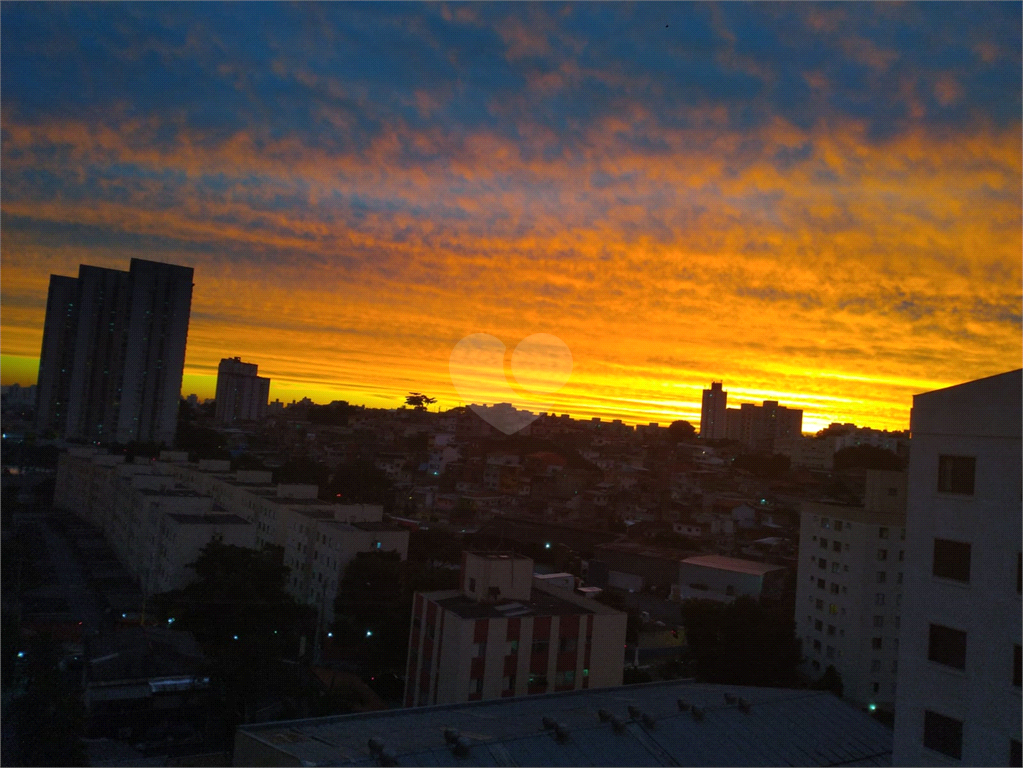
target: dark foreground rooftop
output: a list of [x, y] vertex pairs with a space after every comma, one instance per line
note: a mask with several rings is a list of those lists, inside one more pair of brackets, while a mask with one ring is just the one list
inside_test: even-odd
[[[891, 765], [892, 732], [869, 716], [828, 693], [802, 690], [756, 688], [667, 682], [450, 705], [241, 726], [236, 733], [235, 765], [371, 766], [391, 763], [406, 766], [663, 766]], [[600, 709], [613, 716], [618, 722], [601, 720]], [[747, 712], [740, 708], [740, 698], [750, 704]], [[694, 717], [693, 705], [703, 713]]]

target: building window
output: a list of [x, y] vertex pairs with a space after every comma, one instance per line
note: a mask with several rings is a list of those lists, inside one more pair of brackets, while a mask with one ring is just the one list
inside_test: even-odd
[[882, 628], [884, 624], [884, 615], [875, 615], [873, 618], [873, 626], [876, 628]]
[[1017, 556], [1016, 588], [1018, 594], [1023, 593], [1023, 552], [1019, 552]]
[[823, 610], [823, 600], [821, 599], [817, 599], [815, 605], [816, 609], [819, 610]]
[[976, 457], [964, 456], [954, 456], [940, 455], [939, 459], [938, 476], [938, 492], [966, 495], [973, 495], [976, 464]]
[[469, 578], [468, 583], [468, 588], [470, 592], [476, 592], [476, 578]]
[[936, 576], [966, 583], [970, 581], [971, 547], [970, 543], [935, 538], [932, 574]]
[[823, 624], [822, 620], [817, 620], [815, 621], [814, 626], [815, 630], [819, 632], [823, 630]]
[[825, 579], [821, 578], [817, 579], [817, 587], [822, 590], [826, 588], [826, 583]]
[[825, 654], [827, 659], [833, 659], [835, 654], [834, 653], [835, 650], [834, 647], [829, 645], [826, 648]]
[[962, 751], [962, 722], [957, 720], [925, 709], [924, 714], [924, 736], [923, 741], [925, 747], [954, 758], [961, 759]]
[[886, 561], [888, 553], [886, 549], [878, 549], [877, 554], [877, 561]]
[[1023, 682], [1023, 667], [1021, 667], [1021, 646], [1018, 644], [1014, 644], [1013, 668], [1012, 677], [1012, 684], [1017, 687], [1020, 687]]
[[966, 649], [967, 636], [965, 632], [940, 625], [931, 624], [929, 632], [928, 659], [937, 663], [960, 669], [965, 669]]
[[476, 694], [481, 694], [483, 689], [483, 678], [476, 678], [471, 681], [471, 693]]
[[875, 593], [875, 606], [885, 606], [885, 593]]
[[517, 655], [519, 648], [519, 639], [509, 641], [508, 646], [508, 655]]
[[822, 537], [819, 541], [819, 546], [823, 549], [827, 549], [828, 545], [828, 539]]
[[837, 573], [841, 571], [840, 570], [841, 564], [837, 561], [832, 563], [832, 569], [831, 569], [833, 573]]
[[898, 557], [898, 561], [903, 563], [904, 559], [905, 551], [903, 550], [899, 550]]
[[836, 583], [832, 583], [831, 586], [830, 590], [832, 594], [839, 594], [840, 590], [840, 586]]
[[830, 527], [830, 522], [828, 518], [821, 518], [821, 527], [825, 529], [829, 529]]
[[824, 558], [819, 558], [818, 561], [818, 567], [823, 570], [826, 570], [827, 566], [827, 560]]
[[836, 552], [841, 552], [842, 550], [842, 543], [838, 541], [834, 541], [832, 545], [833, 551]]
[[821, 642], [818, 638], [813, 641], [813, 647], [816, 652], [820, 651], [822, 646]]
[[567, 653], [571, 652], [574, 653], [577, 649], [577, 638], [565, 637], [559, 639], [559, 653]]
[[486, 642], [476, 643], [473, 646], [473, 657], [482, 657], [486, 655]]
[[897, 581], [896, 583], [900, 585], [903, 583], [903, 572], [898, 572], [897, 575]]
[[503, 691], [514, 691], [515, 685], [516, 680], [515, 675], [511, 675], [503, 677]]
[[816, 660], [812, 660], [812, 666], [815, 671], [819, 671], [821, 667], [820, 662]]
[[882, 584], [886, 583], [886, 572], [882, 571], [876, 573], [876, 580], [878, 584]]
[[556, 672], [555, 683], [555, 687], [563, 687], [574, 686], [575, 671], [560, 671]]
[[829, 613], [832, 615], [838, 615], [839, 611], [837, 604], [830, 604], [829, 607]]
[[532, 643], [532, 654], [536, 655], [539, 654], [546, 655], [548, 652], [549, 644], [549, 640], [534, 640]]
[[885, 527], [879, 527], [879, 538], [883, 539], [887, 539], [889, 536], [889, 528]]
[[881, 637], [872, 638], [871, 645], [874, 650], [882, 650], [883, 641]]
[[880, 684], [877, 682], [873, 682], [872, 685], [872, 690], [874, 694], [878, 693], [880, 688]]
[[827, 635], [830, 636], [834, 636], [836, 633], [836, 627], [833, 625], [829, 624], [827, 630]]
[[841, 532], [843, 529], [843, 521], [839, 520], [835, 520], [834, 523], [834, 530], [837, 532]]
[[536, 673], [531, 673], [528, 678], [528, 685], [530, 688], [539, 687], [547, 687], [547, 679], [544, 674]]

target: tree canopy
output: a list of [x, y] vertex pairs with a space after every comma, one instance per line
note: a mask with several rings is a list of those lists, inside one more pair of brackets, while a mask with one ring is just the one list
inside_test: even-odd
[[427, 410], [428, 406], [436, 403], [436, 399], [421, 393], [411, 392], [405, 397], [406, 405], [413, 407], [416, 410], [423, 411]]
[[790, 608], [763, 603], [746, 596], [739, 596], [731, 605], [709, 600], [685, 600], [682, 605], [682, 617], [688, 644], [697, 662], [700, 675], [706, 682], [756, 686], [784, 686], [796, 683], [796, 669], [801, 657], [799, 642], [795, 636], [795, 625]]

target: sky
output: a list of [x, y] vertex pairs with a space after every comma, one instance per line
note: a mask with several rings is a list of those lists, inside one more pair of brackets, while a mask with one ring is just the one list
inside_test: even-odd
[[[0, 5], [0, 342], [3, 384], [32, 384], [36, 377], [49, 274], [76, 274], [79, 263], [125, 269], [133, 256], [193, 266], [196, 274], [182, 393], [213, 397], [218, 360], [239, 355], [272, 379], [271, 397], [398, 407], [410, 391], [428, 393], [444, 409], [466, 402], [451, 381], [448, 358], [466, 336], [487, 334], [504, 346], [504, 373], [521, 406], [532, 401], [510, 364], [519, 341], [538, 334], [557, 337], [570, 352], [571, 373], [561, 390], [541, 394], [550, 410], [640, 423], [699, 419], [701, 389], [722, 380], [731, 404], [772, 399], [804, 410], [804, 432], [838, 421], [905, 430], [914, 394], [1018, 368], [1023, 354], [1021, 327], [1021, 25], [1021, 3], [427, 4], [377, 3], [7, 3]], [[496, 402], [509, 387], [468, 393]]]

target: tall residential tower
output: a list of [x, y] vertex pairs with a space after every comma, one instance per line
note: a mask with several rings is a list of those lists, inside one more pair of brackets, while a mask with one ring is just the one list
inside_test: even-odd
[[257, 376], [258, 368], [256, 364], [242, 362], [239, 357], [221, 360], [218, 369], [215, 418], [218, 423], [229, 424], [238, 421], [258, 421], [265, 418], [269, 394], [270, 379]]
[[712, 382], [711, 389], [703, 389], [700, 429], [699, 436], [705, 439], [722, 439], [727, 436], [726, 427], [727, 392], [723, 390], [723, 382]]
[[95, 441], [173, 443], [175, 432], [192, 295], [193, 268], [132, 258], [128, 272], [81, 264], [77, 278], [51, 275], [38, 375], [36, 429], [41, 433], [52, 432], [65, 438]]

